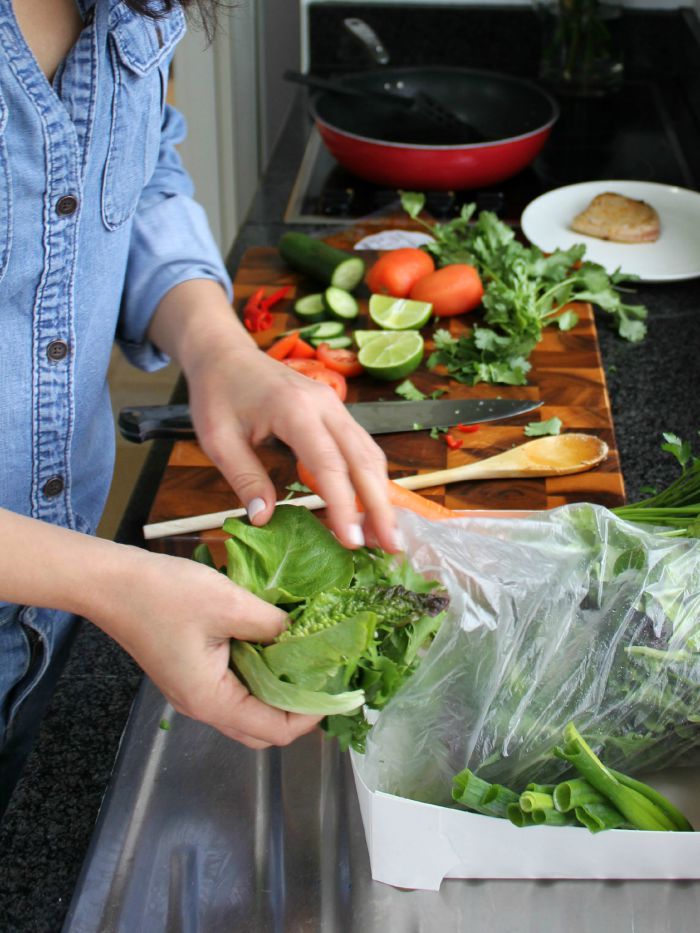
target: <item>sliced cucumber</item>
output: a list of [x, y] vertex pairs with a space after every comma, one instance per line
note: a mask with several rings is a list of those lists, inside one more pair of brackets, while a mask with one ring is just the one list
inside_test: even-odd
[[314, 326], [313, 333], [309, 335], [310, 338], [317, 339], [322, 342], [343, 335], [345, 330], [343, 323], [339, 321], [334, 320], [332, 321], [325, 321]]
[[294, 313], [303, 321], [310, 322], [321, 322], [326, 316], [326, 308], [324, 302], [323, 294], [310, 294], [298, 299], [295, 303], [294, 308]]
[[331, 286], [324, 291], [323, 296], [324, 305], [328, 313], [337, 320], [344, 321], [353, 320], [359, 315], [359, 306], [357, 300], [346, 290], [333, 286]]
[[349, 290], [355, 288], [361, 281], [364, 275], [365, 265], [362, 259], [330, 246], [319, 240], [299, 232], [289, 232], [284, 234], [279, 243], [279, 250], [282, 257], [292, 268], [311, 276], [326, 286], [330, 285]]
[[352, 338], [346, 335], [342, 335], [324, 339], [319, 339], [315, 334], [310, 341], [313, 346], [317, 347], [322, 344], [326, 344], [333, 349], [344, 349], [352, 346]]

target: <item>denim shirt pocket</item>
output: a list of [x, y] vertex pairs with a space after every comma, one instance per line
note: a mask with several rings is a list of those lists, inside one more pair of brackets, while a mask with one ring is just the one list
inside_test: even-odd
[[4, 97], [0, 91], [0, 280], [2, 280], [8, 264], [11, 246], [12, 234], [12, 188], [8, 153], [5, 135], [8, 116], [8, 109]]
[[184, 16], [179, 9], [164, 18], [155, 19], [136, 14], [121, 3], [116, 6], [116, 15], [110, 25], [110, 54], [114, 84], [109, 143], [102, 188], [102, 214], [105, 225], [110, 231], [119, 228], [134, 214], [142, 191], [154, 171], [159, 154], [160, 132], [165, 96], [165, 77], [172, 50], [184, 32]]

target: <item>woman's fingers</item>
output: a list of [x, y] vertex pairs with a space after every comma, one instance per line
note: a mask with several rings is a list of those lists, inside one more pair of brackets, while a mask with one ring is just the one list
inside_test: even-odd
[[251, 447], [249, 441], [239, 430], [234, 421], [229, 421], [200, 437], [203, 449], [220, 470], [238, 496], [246, 509], [250, 522], [256, 525], [263, 525], [269, 520], [274, 510], [276, 498], [275, 488], [261, 462]]
[[379, 546], [390, 552], [398, 550], [395, 517], [388, 495], [388, 479], [386, 458], [383, 452], [363, 429], [357, 426], [353, 431], [337, 430], [336, 425], [331, 424], [327, 427], [332, 434], [345, 461], [348, 465], [350, 481], [364, 507], [366, 516], [365, 525], [365, 538], [369, 532]]

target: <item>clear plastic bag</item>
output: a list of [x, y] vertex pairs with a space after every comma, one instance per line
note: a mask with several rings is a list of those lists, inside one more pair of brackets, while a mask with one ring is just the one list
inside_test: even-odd
[[402, 512], [400, 524], [413, 568], [440, 579], [450, 591], [451, 604], [447, 618], [416, 672], [380, 715], [369, 737], [362, 774], [372, 789], [434, 803], [450, 803], [451, 776], [468, 766], [487, 780], [518, 788], [529, 782], [550, 782], [566, 771], [568, 765], [550, 755], [571, 720], [611, 767], [633, 773], [700, 761], [700, 541], [665, 537], [625, 522], [601, 506], [581, 504], [518, 518], [472, 518], [433, 522]]

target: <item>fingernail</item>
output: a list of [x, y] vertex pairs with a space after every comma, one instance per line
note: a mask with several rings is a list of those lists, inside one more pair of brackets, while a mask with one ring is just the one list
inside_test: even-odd
[[265, 500], [259, 497], [256, 497], [249, 502], [246, 507], [246, 512], [251, 523], [255, 516], [265, 509]]
[[405, 538], [403, 533], [400, 528], [395, 528], [393, 532], [393, 543], [396, 550], [403, 551], [405, 550]]
[[352, 545], [360, 547], [364, 545], [365, 541], [364, 534], [362, 528], [359, 523], [349, 524], [347, 532], [348, 534], [348, 539]]

